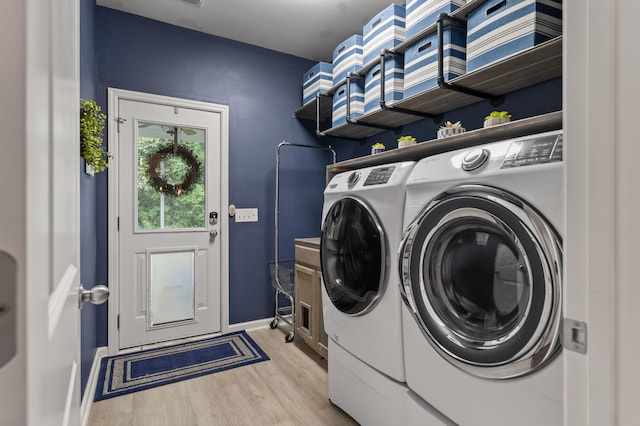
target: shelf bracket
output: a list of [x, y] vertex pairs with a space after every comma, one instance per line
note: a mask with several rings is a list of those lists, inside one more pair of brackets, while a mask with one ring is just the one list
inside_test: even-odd
[[382, 110], [395, 112], [428, 118], [432, 118], [435, 123], [440, 123], [443, 119], [443, 114], [434, 114], [397, 107], [391, 105], [387, 105], [385, 98], [386, 94], [385, 86], [386, 74], [386, 59], [392, 56], [404, 56], [399, 53], [393, 52], [388, 49], [382, 49], [380, 56], [380, 106]]
[[440, 88], [454, 91], [489, 100], [492, 106], [496, 107], [502, 104], [505, 99], [504, 95], [495, 96], [488, 93], [453, 84], [445, 81], [444, 74], [444, 26], [463, 27], [464, 23], [460, 20], [452, 17], [445, 13], [441, 13], [438, 17], [437, 24], [438, 52], [438, 74], [437, 81]]
[[350, 93], [351, 85], [351, 79], [358, 80], [364, 79], [364, 77], [356, 73], [348, 73], [346, 80], [346, 119], [347, 123], [361, 126], [380, 129], [387, 130], [395, 130], [398, 128], [394, 127], [388, 126], [371, 123], [360, 122], [351, 118], [351, 113], [350, 109], [351, 99]]
[[331, 97], [331, 95], [330, 95], [325, 92], [318, 92], [315, 99], [316, 105], [316, 135], [319, 136], [324, 136], [320, 128], [321, 116], [321, 106], [320, 97], [324, 96], [325, 97]]
[[[326, 92], [320, 92], [316, 94], [316, 136], [321, 137], [326, 137], [331, 135], [324, 134], [324, 130], [320, 129], [321, 116], [320, 109], [320, 97], [328, 97], [332, 98], [332, 96]], [[360, 138], [354, 138], [345, 136], [341, 136], [338, 138], [344, 139], [358, 141], [363, 144], [365, 140]]]

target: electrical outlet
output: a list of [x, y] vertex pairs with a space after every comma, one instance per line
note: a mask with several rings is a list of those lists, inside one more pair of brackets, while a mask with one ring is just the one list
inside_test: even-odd
[[237, 208], [235, 216], [235, 222], [258, 222], [258, 208]]

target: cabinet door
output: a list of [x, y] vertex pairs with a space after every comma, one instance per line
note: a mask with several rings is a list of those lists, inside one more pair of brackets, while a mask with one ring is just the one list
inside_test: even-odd
[[306, 343], [313, 344], [314, 330], [313, 318], [314, 312], [314, 293], [317, 286], [317, 272], [313, 269], [297, 264], [295, 266], [295, 292], [296, 330]]

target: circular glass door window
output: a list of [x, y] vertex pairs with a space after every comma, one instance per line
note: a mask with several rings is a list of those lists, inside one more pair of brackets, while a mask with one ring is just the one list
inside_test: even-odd
[[561, 243], [558, 236], [539, 213], [511, 194], [495, 188], [476, 185], [463, 185], [438, 196], [424, 209], [405, 235], [401, 249], [401, 271], [403, 299], [430, 342], [446, 359], [465, 371], [487, 378], [508, 378], [530, 373], [554, 357], [559, 348], [559, 333], [561, 289]]
[[516, 245], [511, 237], [494, 225], [474, 220], [462, 220], [440, 230], [427, 248], [423, 263], [423, 275], [429, 277], [426, 291], [436, 313], [466, 344], [476, 346], [507, 338], [526, 317], [532, 296], [531, 279], [524, 254]]
[[378, 219], [375, 214], [366, 203], [356, 198], [344, 197], [332, 205], [324, 220], [321, 239], [321, 266], [325, 288], [334, 306], [342, 312], [353, 315], [363, 314], [374, 307], [383, 291], [386, 280], [387, 246], [386, 237]]

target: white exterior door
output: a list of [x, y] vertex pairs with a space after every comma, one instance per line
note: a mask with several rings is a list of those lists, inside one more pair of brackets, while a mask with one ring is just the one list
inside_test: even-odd
[[1, 341], [4, 349], [10, 346], [12, 351], [0, 351], [6, 356], [0, 363], [0, 421], [3, 425], [76, 425], [80, 424], [79, 357], [79, 149], [79, 73], [78, 2], [74, 0], [28, 0], [4, 5], [0, 21], [2, 32], [0, 52], [4, 58], [11, 58], [3, 67], [3, 77], [0, 83], [0, 120], [3, 130], [3, 153], [0, 157], [0, 180], [5, 188], [0, 206], [0, 252], [5, 252], [1, 288], [10, 290], [0, 302]]
[[119, 312], [119, 349], [221, 331], [221, 164], [222, 114], [218, 112], [122, 98], [118, 103], [118, 174], [117, 197]]

